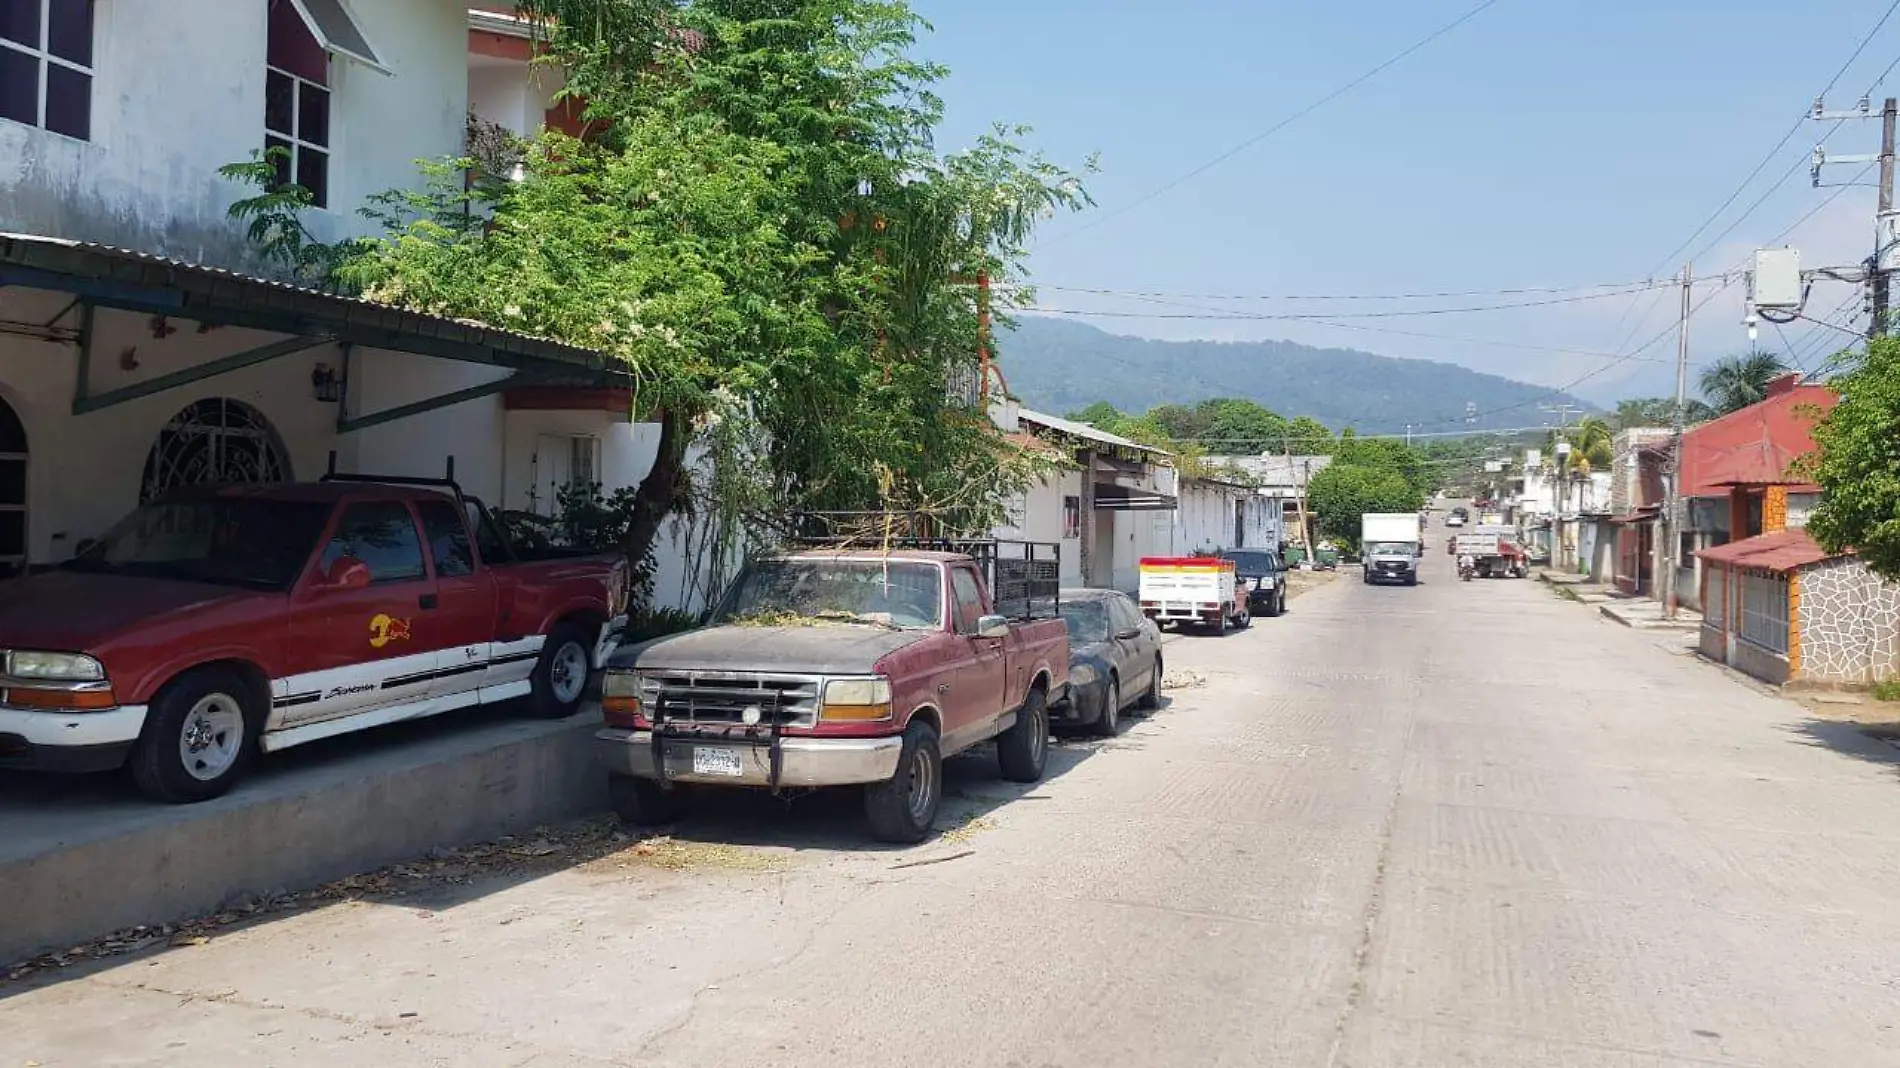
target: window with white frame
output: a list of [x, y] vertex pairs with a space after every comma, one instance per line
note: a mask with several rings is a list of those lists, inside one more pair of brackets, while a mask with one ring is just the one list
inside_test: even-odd
[[278, 183], [298, 185], [309, 191], [316, 207], [328, 206], [331, 142], [331, 54], [313, 33], [292, 0], [269, 0], [265, 121], [265, 145], [276, 161]]
[[93, 68], [93, 0], [0, 0], [0, 117], [80, 140], [91, 139]]

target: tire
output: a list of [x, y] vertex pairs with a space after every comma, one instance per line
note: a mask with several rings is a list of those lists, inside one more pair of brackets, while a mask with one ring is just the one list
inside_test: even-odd
[[1275, 595], [1268, 603], [1265, 614], [1269, 618], [1277, 618], [1284, 610], [1284, 591], [1276, 591]]
[[656, 781], [623, 774], [609, 773], [608, 780], [610, 804], [615, 814], [624, 825], [644, 827], [676, 822], [686, 810], [685, 790], [679, 786], [667, 787]]
[[897, 769], [892, 779], [863, 787], [864, 810], [872, 835], [880, 841], [902, 844], [913, 844], [923, 841], [931, 832], [942, 798], [942, 762], [937, 732], [931, 724], [921, 719], [914, 719], [905, 729]]
[[591, 670], [593, 641], [588, 628], [578, 623], [561, 623], [548, 636], [530, 679], [531, 691], [525, 703], [530, 717], [538, 719], [559, 719], [574, 714], [579, 708], [587, 687], [588, 675]]
[[1418, 583], [1418, 579], [1416, 573], [1408, 574], [1405, 585], [1410, 586], [1416, 586]]
[[1248, 628], [1251, 624], [1252, 616], [1250, 611], [1243, 609], [1235, 619], [1233, 625], [1235, 630], [1243, 630]]
[[1156, 656], [1151, 671], [1151, 678], [1148, 688], [1138, 700], [1138, 707], [1148, 711], [1158, 710], [1161, 706], [1161, 693], [1164, 670], [1163, 658]]
[[249, 683], [231, 671], [209, 668], [191, 672], [168, 684], [153, 702], [128, 763], [135, 784], [149, 798], [173, 804], [195, 803], [223, 795], [238, 780], [252, 757], [263, 716]]
[[1224, 613], [1219, 615], [1217, 621], [1209, 627], [1213, 634], [1218, 637], [1224, 637], [1227, 632], [1229, 625], [1229, 618]]
[[1120, 714], [1121, 693], [1118, 678], [1111, 676], [1101, 712], [1091, 726], [1092, 733], [1100, 737], [1113, 737], [1119, 734], [1121, 725]]
[[1046, 765], [1048, 749], [1049, 725], [1046, 696], [1040, 688], [1032, 688], [1012, 727], [997, 737], [996, 743], [1000, 773], [1005, 780], [1021, 783], [1034, 783], [1042, 778]]

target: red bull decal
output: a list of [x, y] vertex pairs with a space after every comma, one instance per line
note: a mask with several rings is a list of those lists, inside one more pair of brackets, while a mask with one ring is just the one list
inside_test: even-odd
[[381, 648], [393, 641], [406, 641], [412, 638], [411, 620], [394, 618], [386, 614], [378, 614], [369, 621], [369, 628], [371, 635], [369, 643], [373, 648]]

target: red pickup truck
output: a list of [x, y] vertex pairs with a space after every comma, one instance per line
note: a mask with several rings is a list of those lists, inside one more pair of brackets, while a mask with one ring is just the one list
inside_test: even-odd
[[[866, 816], [876, 838], [915, 843], [929, 834], [942, 798], [942, 758], [995, 738], [1002, 775], [1018, 783], [1040, 780], [1047, 757], [1050, 704], [1066, 691], [1069, 659], [1067, 626], [1055, 615], [1059, 570], [1052, 560], [1008, 560], [944, 551], [844, 551], [827, 549], [770, 555], [751, 560], [712, 615], [710, 627], [622, 649], [609, 660], [601, 685], [606, 727], [598, 734], [616, 811], [628, 823], [666, 823], [680, 812], [683, 784], [784, 788], [862, 786]], [[1001, 609], [991, 601], [992, 575], [1005, 592]]]
[[606, 655], [624, 617], [627, 567], [619, 558], [584, 556], [535, 561], [518, 560], [480, 502], [454, 491], [354, 479], [303, 484], [204, 488], [146, 503], [59, 569], [0, 585], [0, 768], [85, 772], [128, 767], [145, 794], [169, 802], [196, 802], [221, 794], [240, 776], [254, 750], [270, 751], [388, 723], [524, 696], [532, 714], [555, 717], [577, 709], [590, 671]]

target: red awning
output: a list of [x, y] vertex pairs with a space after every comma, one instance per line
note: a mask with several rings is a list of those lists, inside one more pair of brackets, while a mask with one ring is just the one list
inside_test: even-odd
[[1827, 552], [1803, 529], [1791, 529], [1761, 535], [1699, 551], [1696, 555], [1705, 562], [1725, 565], [1730, 567], [1760, 569], [1784, 573], [1840, 555]]

